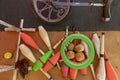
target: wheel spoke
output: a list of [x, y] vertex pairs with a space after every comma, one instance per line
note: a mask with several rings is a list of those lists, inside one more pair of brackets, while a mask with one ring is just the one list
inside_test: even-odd
[[52, 8], [49, 8], [48, 20], [52, 19], [51, 18], [51, 14], [53, 10]]
[[46, 5], [40, 10], [39, 9], [39, 13], [41, 13], [47, 9], [51, 8], [50, 7]]

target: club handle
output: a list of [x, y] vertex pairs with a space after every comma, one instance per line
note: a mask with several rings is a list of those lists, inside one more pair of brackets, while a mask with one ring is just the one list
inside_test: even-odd
[[42, 67], [40, 70], [49, 80], [51, 79], [51, 77], [47, 72], [43, 71]]
[[103, 21], [107, 22], [110, 21], [111, 17], [111, 11], [110, 11], [112, 0], [107, 0], [107, 2], [104, 1], [105, 6], [103, 6], [103, 15], [102, 18], [103, 16]]
[[102, 33], [101, 46], [100, 55], [103, 55], [104, 57], [104, 51], [105, 39], [104, 41], [105, 37], [105, 33], [103, 31]]

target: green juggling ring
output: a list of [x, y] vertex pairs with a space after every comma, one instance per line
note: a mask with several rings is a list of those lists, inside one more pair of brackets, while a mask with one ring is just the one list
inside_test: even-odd
[[[95, 50], [94, 52], [94, 47], [90, 39], [84, 35], [80, 34], [72, 34], [66, 38], [63, 42], [61, 46], [61, 54], [62, 58], [66, 64], [67, 65], [72, 68], [79, 69], [85, 68], [86, 67], [90, 65], [94, 59], [94, 54]], [[88, 59], [81, 63], [76, 63], [69, 60], [66, 55], [65, 51], [66, 47], [68, 45], [68, 41], [69, 42], [73, 40], [75, 39], [79, 39], [82, 40], [86, 42], [90, 49], [90, 54], [88, 58]]]

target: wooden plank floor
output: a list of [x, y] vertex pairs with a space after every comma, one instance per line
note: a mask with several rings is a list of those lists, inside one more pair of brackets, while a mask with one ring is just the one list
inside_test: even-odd
[[[0, 64], [4, 64], [13, 65], [15, 61], [16, 48], [17, 42], [18, 33], [14, 32], [0, 32]], [[120, 57], [120, 50], [119, 52], [120, 46], [120, 39], [119, 34], [120, 36], [120, 31], [103, 31], [106, 33], [105, 40], [105, 49], [108, 53], [108, 58], [109, 56], [110, 61], [112, 64], [119, 77], [120, 80], [120, 63], [119, 65]], [[26, 75], [25, 79], [22, 79], [22, 78], [19, 73], [18, 75], [18, 79], [16, 80], [47, 80], [47, 78], [39, 71], [35, 72], [31, 71], [27, 74], [29, 75]], [[26, 33], [28, 34], [33, 37], [33, 38], [37, 43], [41, 49], [45, 52], [48, 50], [46, 46], [39, 36], [37, 31], [36, 33], [35, 31], [35, 33]], [[54, 80], [70, 80], [68, 76], [68, 78], [63, 78], [61, 75], [61, 74], [60, 70], [56, 67], [49, 71], [49, 72], [52, 76]], [[53, 31], [55, 32], [49, 32], [49, 36], [51, 41], [52, 47], [64, 34], [64, 32], [60, 31], [61, 32], [57, 32]], [[0, 74], [0, 80], [12, 80], [12, 78], [13, 70], [10, 71], [1, 73]], [[79, 73], [78, 72], [77, 79], [75, 80], [93, 80], [89, 67], [88, 70], [88, 74], [85, 76], [84, 76]], [[9, 51], [13, 53], [13, 58], [10, 60], [6, 60], [3, 58], [3, 54], [8, 51]], [[86, 31], [84, 32], [80, 32], [83, 34], [87, 35], [88, 37], [92, 37], [91, 36], [93, 32], [94, 31]], [[35, 56], [40, 56], [40, 53], [34, 49], [32, 48], [31, 48]], [[94, 66], [96, 70], [97, 61], [95, 60], [97, 60], [95, 57], [94, 62]], [[20, 59], [24, 58], [20, 52]], [[100, 36], [101, 31], [96, 31], [96, 34], [97, 32]], [[55, 51], [56, 52], [60, 49], [60, 45]], [[30, 65], [32, 65], [34, 64], [30, 62]]]

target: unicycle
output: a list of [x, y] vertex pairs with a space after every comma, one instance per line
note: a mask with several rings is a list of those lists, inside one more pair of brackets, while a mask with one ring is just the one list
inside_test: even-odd
[[78, 7], [84, 6], [88, 7], [86, 6], [92, 6], [101, 7], [102, 9], [102, 19], [105, 23], [106, 22], [110, 21], [111, 17], [111, 13], [110, 8], [112, 1], [113, 0], [103, 0], [103, 1], [102, 3], [86, 2], [76, 2], [72, 1], [71, 3], [71, 0], [32, 0], [33, 6], [35, 12], [39, 17], [41, 20], [47, 23], [52, 24], [60, 22], [65, 19], [68, 14], [69, 14], [71, 8], [72, 7], [70, 6], [75, 7], [79, 6]]

